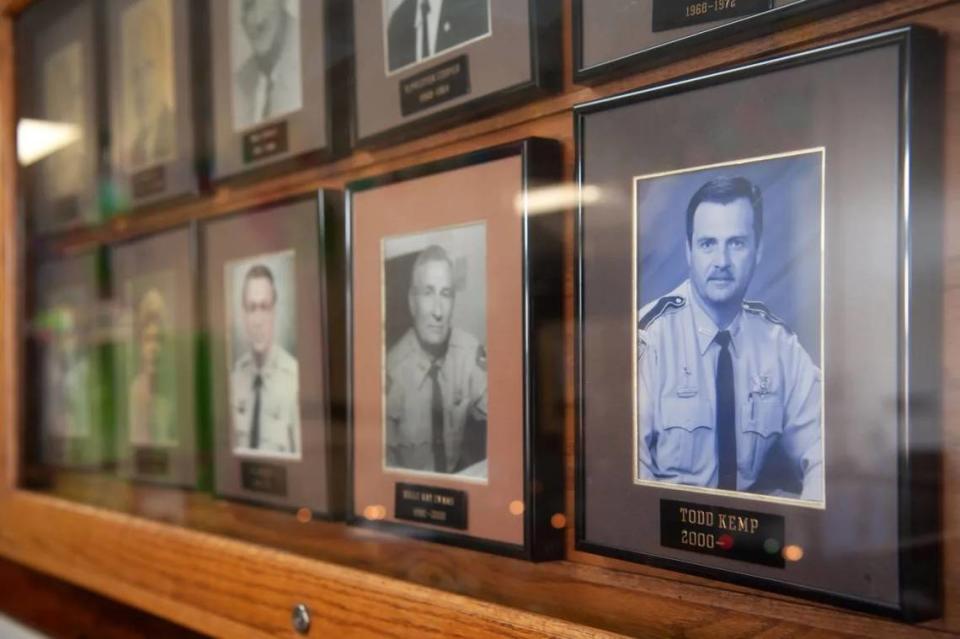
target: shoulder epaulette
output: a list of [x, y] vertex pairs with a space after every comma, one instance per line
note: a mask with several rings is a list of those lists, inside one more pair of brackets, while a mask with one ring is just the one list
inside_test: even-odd
[[659, 299], [655, 305], [645, 314], [638, 320], [638, 328], [645, 330], [652, 322], [671, 309], [680, 309], [686, 304], [686, 300], [681, 296], [666, 296]]
[[745, 311], [758, 315], [770, 322], [778, 325], [782, 327], [789, 333], [793, 333], [789, 326], [780, 318], [774, 314], [761, 302], [744, 300], [742, 304]]

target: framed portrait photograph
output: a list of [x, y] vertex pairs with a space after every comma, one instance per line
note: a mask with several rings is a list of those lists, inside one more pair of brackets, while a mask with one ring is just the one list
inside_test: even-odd
[[97, 47], [101, 12], [99, 4], [90, 0], [81, 0], [66, 4], [36, 3], [25, 10], [16, 23], [17, 56], [18, 117], [44, 133], [48, 144], [19, 149], [23, 166], [22, 175], [28, 214], [27, 227], [34, 233], [48, 233], [100, 222], [98, 193], [100, 174], [100, 139], [102, 116], [97, 97], [101, 81], [101, 66]]
[[378, 144], [412, 137], [453, 123], [468, 116], [473, 118], [532, 99], [559, 88], [561, 60], [560, 3], [553, 0], [379, 0], [353, 1], [352, 15], [355, 41], [355, 96], [354, 113], [355, 143], [359, 145]]
[[929, 31], [909, 27], [577, 106], [575, 116], [580, 203], [578, 219], [576, 548], [911, 620], [934, 618], [940, 611], [940, 313], [942, 61], [940, 40]]
[[348, 60], [349, 29], [342, 24], [344, 10], [341, 0], [224, 0], [210, 5], [212, 61], [214, 148], [214, 179], [221, 179], [280, 163], [294, 164], [327, 159], [344, 148], [348, 134], [345, 123], [339, 121], [346, 90], [343, 73]]
[[38, 466], [53, 469], [97, 470], [110, 467], [115, 459], [112, 448], [113, 432], [107, 408], [110, 396], [108, 369], [108, 315], [101, 295], [104, 290], [103, 253], [98, 251], [62, 258], [45, 260], [37, 264], [31, 280], [31, 314], [27, 321], [27, 362], [31, 372], [26, 401], [26, 410], [36, 428], [25, 431], [25, 448]]
[[215, 434], [216, 492], [222, 496], [264, 503], [295, 510], [305, 508], [318, 515], [332, 518], [342, 516], [345, 491], [344, 367], [342, 212], [339, 194], [321, 191], [208, 222], [203, 227], [204, 277]]
[[527, 140], [400, 171], [348, 185], [348, 226], [351, 230], [350, 285], [351, 523], [396, 531], [431, 540], [536, 560], [557, 559], [562, 551], [562, 476], [561, 384], [553, 376], [562, 357], [562, 215], [546, 207], [531, 212], [527, 198], [558, 181], [561, 169], [560, 145], [547, 139]]
[[122, 476], [138, 480], [188, 487], [197, 486], [200, 475], [201, 432], [198, 424], [197, 325], [197, 246], [194, 226], [187, 226], [111, 247], [110, 254], [114, 325], [114, 408], [119, 472]]
[[118, 209], [122, 210], [198, 192], [197, 153], [202, 154], [202, 139], [193, 123], [200, 121], [200, 104], [204, 98], [202, 88], [207, 76], [204, 71], [203, 82], [199, 81], [199, 70], [206, 67], [203, 56], [200, 35], [205, 17], [202, 3], [193, 3], [188, 0], [111, 0], [108, 6], [107, 22], [110, 35], [110, 87], [111, 171]]
[[588, 84], [670, 63], [826, 16], [867, 4], [869, 0], [573, 0], [574, 82]]

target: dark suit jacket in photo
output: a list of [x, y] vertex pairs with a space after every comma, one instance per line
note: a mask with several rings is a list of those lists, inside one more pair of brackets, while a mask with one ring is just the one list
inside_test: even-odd
[[[489, 0], [444, 0], [438, 24], [435, 49], [431, 53], [436, 54], [483, 35], [487, 32], [489, 23]], [[390, 17], [387, 36], [388, 46], [389, 69], [392, 71], [414, 63], [417, 57], [417, 34], [415, 26], [421, 0], [403, 0]]]

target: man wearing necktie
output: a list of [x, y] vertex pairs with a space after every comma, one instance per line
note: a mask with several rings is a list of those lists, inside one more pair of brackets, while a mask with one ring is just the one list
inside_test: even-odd
[[239, 22], [251, 52], [236, 73], [234, 92], [234, 106], [235, 128], [239, 130], [297, 111], [302, 107], [300, 28], [297, 20], [287, 8], [287, 0], [232, 0], [234, 8], [239, 5]]
[[451, 325], [456, 293], [452, 262], [443, 247], [432, 245], [420, 252], [413, 265], [408, 297], [412, 326], [388, 352], [386, 364], [386, 463], [388, 467], [444, 473], [459, 473], [486, 460], [487, 379], [485, 349], [473, 335]]
[[761, 190], [743, 177], [721, 177], [705, 183], [692, 197], [686, 211], [686, 253], [690, 277], [669, 294], [643, 307], [638, 313], [638, 478], [729, 491], [740, 491], [817, 501], [823, 501], [823, 471], [821, 423], [821, 373], [791, 330], [761, 303], [743, 299], [762, 254], [763, 206]]
[[387, 34], [389, 71], [394, 71], [417, 62], [423, 61], [452, 48], [490, 32], [489, 15], [489, 0], [402, 0], [389, 17]]
[[272, 272], [266, 265], [258, 264], [249, 269], [244, 278], [240, 311], [249, 348], [233, 367], [230, 382], [230, 396], [234, 438], [234, 450], [241, 453], [254, 451], [287, 456], [299, 456], [301, 448], [300, 417], [298, 393], [298, 361], [273, 339], [278, 298]]

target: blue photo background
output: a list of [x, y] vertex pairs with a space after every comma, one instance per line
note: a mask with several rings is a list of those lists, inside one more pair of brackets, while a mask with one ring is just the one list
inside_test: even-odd
[[762, 255], [747, 293], [747, 299], [761, 301], [794, 331], [816, 365], [820, 367], [821, 309], [821, 210], [822, 202], [821, 167], [824, 160], [822, 151], [816, 150], [800, 154], [640, 179], [636, 181], [637, 246], [638, 264], [637, 290], [638, 308], [668, 293], [687, 278], [685, 212], [690, 199], [700, 186], [717, 177], [744, 177], [761, 188], [764, 204], [764, 224], [762, 236]]

